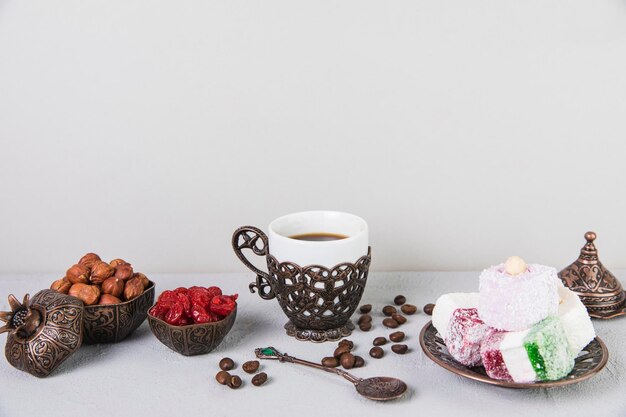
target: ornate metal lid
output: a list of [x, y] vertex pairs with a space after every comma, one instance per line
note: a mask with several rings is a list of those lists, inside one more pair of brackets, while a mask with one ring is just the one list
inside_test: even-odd
[[582, 247], [578, 259], [558, 273], [565, 286], [578, 294], [581, 300], [586, 307], [591, 317], [606, 319], [615, 317], [626, 313], [625, 308], [626, 295], [620, 282], [599, 260], [597, 250], [594, 244], [596, 233], [590, 231], [585, 234], [586, 244]]
[[0, 320], [7, 323], [0, 328], [0, 333], [8, 332], [5, 350], [5, 354], [9, 363], [16, 368], [29, 373], [37, 377], [44, 377], [48, 375], [70, 356], [78, 350], [82, 343], [83, 333], [83, 304], [79, 299], [51, 290], [44, 290], [39, 292], [31, 299], [26, 295], [21, 304], [13, 295], [9, 296], [10, 312], [0, 312]]

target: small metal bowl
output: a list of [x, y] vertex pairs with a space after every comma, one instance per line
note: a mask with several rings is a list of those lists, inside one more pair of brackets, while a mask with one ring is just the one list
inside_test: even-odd
[[150, 306], [154, 303], [155, 295], [155, 286], [154, 282], [150, 281], [148, 288], [139, 296], [131, 300], [123, 302], [118, 304], [85, 306], [83, 314], [83, 342], [86, 344], [109, 343], [115, 343], [121, 341], [127, 337], [141, 325], [145, 320]]
[[237, 306], [227, 317], [219, 321], [213, 322], [178, 326], [172, 325], [148, 313], [148, 321], [153, 334], [165, 345], [171, 349], [185, 356], [191, 356], [205, 354], [209, 353], [218, 346], [229, 332], [234, 324], [237, 312]]

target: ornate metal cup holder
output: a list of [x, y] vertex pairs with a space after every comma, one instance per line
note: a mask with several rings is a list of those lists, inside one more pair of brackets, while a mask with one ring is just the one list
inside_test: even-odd
[[[259, 296], [266, 300], [276, 298], [289, 320], [285, 327], [287, 334], [299, 340], [316, 342], [335, 341], [350, 335], [355, 325], [349, 320], [359, 303], [366, 284], [371, 258], [371, 247], [367, 255], [363, 256], [354, 263], [346, 262], [330, 268], [319, 265], [300, 266], [291, 262], [280, 262], [269, 253], [267, 236], [260, 229], [250, 226], [244, 226], [234, 232], [232, 240], [233, 249], [240, 260], [257, 275], [256, 282], [251, 283], [249, 287], [252, 293], [258, 291]], [[243, 254], [243, 249], [250, 249], [256, 256], [266, 256], [268, 272], [260, 271]]]

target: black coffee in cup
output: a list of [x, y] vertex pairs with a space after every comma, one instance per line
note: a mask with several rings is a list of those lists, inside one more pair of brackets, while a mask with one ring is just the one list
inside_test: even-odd
[[307, 241], [328, 241], [339, 240], [347, 238], [348, 236], [340, 234], [323, 232], [317, 232], [313, 233], [309, 233], [290, 236], [288, 236], [292, 239]]

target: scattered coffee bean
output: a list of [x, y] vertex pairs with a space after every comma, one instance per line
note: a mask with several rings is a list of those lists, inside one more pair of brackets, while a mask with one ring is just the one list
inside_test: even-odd
[[372, 329], [372, 323], [370, 322], [364, 322], [366, 323], [361, 323], [359, 326], [360, 330], [366, 332]]
[[389, 335], [389, 339], [393, 342], [397, 343], [403, 341], [405, 337], [405, 333], [400, 331], [396, 331], [398, 332], [394, 332]]
[[236, 375], [232, 375], [228, 382], [228, 386], [233, 389], [237, 389], [237, 388], [241, 387], [242, 383], [243, 383], [240, 377]]
[[364, 359], [360, 356], [355, 356], [355, 361], [354, 368], [359, 368], [364, 366], [365, 364], [365, 363]]
[[345, 353], [351, 352], [350, 351], [350, 349], [347, 345], [343, 344], [345, 345], [341, 345], [336, 348], [333, 355], [335, 358], [339, 358]]
[[257, 374], [253, 377], [251, 381], [254, 386], [260, 386], [264, 384], [267, 380], [267, 374], [264, 372], [260, 372], [262, 373]]
[[339, 346], [345, 345], [348, 346], [349, 350], [352, 350], [354, 348], [354, 344], [351, 340], [345, 339], [343, 340], [342, 340], [338, 343], [338, 347]]
[[215, 378], [217, 382], [223, 385], [226, 385], [230, 379], [231, 375], [226, 371], [225, 370], [221, 370], [216, 374]]
[[423, 308], [424, 313], [428, 315], [432, 315], [435, 304], [429, 303], [430, 304], [426, 304]]
[[402, 295], [397, 295], [394, 299], [394, 303], [397, 305], [401, 305], [405, 304], [406, 300], [406, 297]]
[[364, 314], [370, 313], [372, 309], [372, 305], [370, 304], [365, 304], [360, 307], [360, 312]]
[[417, 312], [417, 308], [415, 305], [407, 304], [406, 304], [401, 307], [401, 310], [404, 314], [411, 315], [415, 314]]
[[219, 366], [221, 370], [227, 371], [232, 370], [234, 367], [234, 361], [230, 358], [226, 357], [222, 359], [221, 359], [219, 363]]
[[408, 348], [409, 347], [405, 344], [395, 344], [391, 346], [391, 349], [394, 353], [399, 354], [404, 354], [407, 352]]
[[394, 314], [390, 317], [392, 318], [401, 325], [407, 322], [407, 318], [404, 316], [400, 314], [396, 313], [397, 314]]
[[372, 320], [372, 316], [368, 314], [366, 314], [361, 316], [360, 316], [358, 320], [357, 319], [357, 324], [362, 325], [360, 324], [371, 322]]
[[242, 366], [242, 369], [247, 373], [252, 374], [256, 372], [259, 368], [260, 364], [258, 360], [252, 360], [254, 361], [249, 361], [245, 362]]
[[369, 352], [370, 356], [377, 359], [382, 358], [384, 355], [384, 351], [381, 347], [377, 346], [371, 348]]
[[386, 316], [390, 316], [393, 314], [397, 313], [397, 309], [389, 304], [382, 309], [383, 314]]
[[321, 364], [326, 367], [333, 368], [339, 366], [339, 361], [337, 358], [333, 357], [326, 357], [322, 359]]
[[345, 353], [341, 356], [340, 360], [341, 366], [346, 369], [350, 369], [354, 367], [355, 361], [355, 357], [353, 354], [349, 353]]
[[376, 346], [381, 346], [386, 344], [387, 343], [387, 339], [384, 337], [376, 337], [373, 341], [373, 345]]
[[385, 327], [390, 328], [397, 328], [399, 325], [397, 321], [392, 318], [388, 317], [389, 318], [385, 318], [382, 323]]

